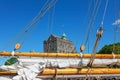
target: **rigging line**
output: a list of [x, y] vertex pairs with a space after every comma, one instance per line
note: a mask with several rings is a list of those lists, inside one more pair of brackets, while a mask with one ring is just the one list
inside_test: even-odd
[[[34, 29], [30, 29], [32, 30], [28, 33], [28, 35], [24, 40], [22, 43], [22, 46], [24, 42], [29, 38], [30, 34], [34, 31], [37, 26], [33, 26], [32, 28]], [[47, 10], [46, 8], [45, 14], [52, 6], [51, 5], [49, 9], [49, 6]], [[38, 25], [36, 24], [40, 21], [35, 21], [37, 22], [33, 25]], [[53, 2], [52, 5], [54, 5]], [[43, 14], [43, 16], [44, 16], [44, 15]]]
[[40, 20], [46, 13], [57, 1], [58, 0], [55, 0], [51, 1], [45, 9], [45, 10], [42, 11], [41, 16], [39, 16], [35, 22]]
[[97, 4], [98, 0], [97, 0], [95, 4], [94, 3], [94, 8], [92, 14], [89, 19], [88, 22], [88, 27], [87, 27], [85, 36], [82, 42], [83, 45], [85, 39], [86, 39], [87, 32], [89, 31], [90, 26], [89, 26], [92, 20], [92, 15], [93, 17]]
[[36, 29], [37, 25], [38, 24], [34, 25], [33, 29], [31, 29], [31, 30], [21, 43], [21, 46], [26, 42], [34, 30]]
[[90, 63], [92, 66], [93, 60], [94, 62], [95, 53], [96, 53], [99, 41], [99, 37], [98, 39], [97, 37], [95, 45], [93, 49], [93, 53], [90, 60], [91, 61]]
[[38, 13], [32, 20], [25, 28], [25, 30], [28, 30], [32, 24], [36, 21], [39, 16], [40, 16], [44, 9], [47, 5], [49, 1], [50, 0], [47, 0], [43, 6]]
[[[83, 25], [86, 24], [85, 22], [88, 22], [88, 24], [91, 23], [92, 19], [93, 14], [94, 16], [95, 9], [96, 7], [95, 6], [97, 6], [97, 4], [98, 0], [97, 0], [95, 4], [95, 1], [94, 4], [93, 3], [93, 0], [88, 0], [88, 7], [87, 12], [87, 16], [85, 16], [85, 18], [83, 22]], [[87, 26], [87, 29], [85, 31], [85, 35], [82, 40], [81, 46], [84, 46], [84, 40], [86, 40], [86, 36], [88, 31], [89, 31], [89, 27], [91, 26]], [[76, 46], [78, 46], [79, 37], [76, 42]], [[94, 5], [94, 9], [93, 7], [92, 9], [92, 4], [93, 6]], [[89, 11], [93, 10], [92, 13]], [[89, 48], [87, 49], [89, 50]], [[86, 18], [86, 21], [85, 20]], [[89, 52], [90, 51], [88, 51], [88, 52]]]
[[90, 8], [91, 4], [89, 3], [92, 1], [88, 0], [88, 7], [87, 14], [88, 12], [87, 17], [90, 13]]
[[48, 6], [47, 8], [44, 12], [41, 17], [43, 17], [48, 10], [53, 6], [54, 6], [55, 3], [56, 5], [57, 0], [55, 0], [49, 4], [49, 8]]
[[[88, 10], [87, 14], [88, 12], [87, 17], [90, 17], [88, 16], [90, 13], [90, 6], [92, 5], [89, 3], [93, 1], [88, 0]], [[88, 54], [89, 52], [89, 39], [88, 41]]]
[[106, 3], [104, 11], [102, 20], [101, 24], [102, 26], [100, 27], [103, 27], [104, 18], [105, 16], [108, 4], [108, 0], [106, 2]]
[[117, 26], [115, 26], [114, 29], [114, 39], [113, 50], [112, 51], [114, 55], [115, 52], [115, 48], [116, 38], [116, 34]]
[[24, 28], [23, 32], [24, 32], [28, 31], [31, 26], [37, 19], [40, 15], [43, 9], [48, 3], [49, 0], [47, 0], [41, 9], [38, 13], [28, 25]]
[[[89, 61], [88, 66], [90, 66], [92, 69], [92, 65], [95, 57], [96, 52], [99, 42], [99, 41], [101, 37], [101, 34], [100, 36], [98, 31], [97, 36], [97, 38], [93, 49], [93, 53], [91, 57], [90, 62]], [[99, 31], [102, 31], [102, 28], [101, 25]], [[108, 4], [108, 2], [105, 3]], [[106, 5], [105, 8], [106, 10]], [[89, 67], [88, 70], [89, 72]], [[104, 16], [104, 15], [103, 14], [103, 16]], [[88, 74], [88, 73], [87, 72], [87, 74]], [[86, 74], [86, 76], [87, 76], [87, 75]]]
[[89, 49], [90, 45], [89, 47], [90, 41], [88, 36], [88, 52], [89, 54]]
[[[48, 26], [49, 30], [48, 28], [48, 34], [51, 34], [52, 30], [52, 20], [54, 19], [50, 20], [51, 19], [50, 12], [49, 10], [48, 19]], [[53, 11], [52, 9], [52, 13], [53, 14]], [[52, 15], [52, 17], [54, 16]]]
[[49, 0], [47, 0], [39, 12], [33, 19], [25, 28], [23, 32], [23, 34], [21, 34], [21, 37], [19, 37], [18, 43], [20, 40], [27, 31], [28, 33], [29, 28], [31, 28], [33, 24], [37, 21], [37, 18], [41, 15], [44, 8], [47, 4], [48, 4]]
[[[120, 4], [119, 6], [119, 20], [120, 18]], [[118, 36], [119, 39], [119, 43], [120, 41], [120, 29], [119, 30], [119, 36], [118, 34], [119, 38]], [[119, 23], [118, 27], [120, 28], [120, 25]]]
[[[30, 24], [28, 29], [31, 30], [29, 29], [33, 26], [32, 25], [36, 24], [36, 22], [38, 22], [46, 13], [54, 4], [53, 2], [52, 2], [48, 4], [46, 8], [47, 9], [43, 8], [46, 10], [41, 10], [40, 12], [42, 13], [38, 15], [40, 16], [36, 16], [38, 17], [34, 18], [33, 23], [31, 23], [31, 26]], [[19, 38], [18, 43], [20, 40]], [[22, 34], [21, 38], [23, 36]], [[25, 32], [24, 35], [26, 32], [25, 30]], [[54, 1], [55, 0], [53, 0], [53, 1]], [[48, 8], [48, 6], [49, 6], [49, 7]], [[27, 30], [27, 32], [28, 32], [28, 31]]]
[[[89, 66], [87, 72], [86, 76], [90, 73], [88, 73], [92, 68], [92, 67], [95, 56], [98, 46], [101, 36], [98, 35], [100, 33], [97, 33], [97, 36], [96, 40], [92, 53], [89, 63], [86, 65]], [[101, 31], [103, 29], [101, 28], [98, 30]]]
[[[37, 22], [35, 21], [37, 21], [41, 18], [43, 17], [42, 13], [43, 14], [45, 10], [43, 9], [45, 9], [49, 6], [50, 2], [49, 0], [46, 1], [46, 2], [41, 9], [37, 15], [38, 16], [35, 16], [31, 22], [27, 25], [24, 32], [21, 36], [18, 41], [18, 43], [21, 39], [25, 34], [25, 33], [29, 31], [29, 30], [32, 26], [33, 25]], [[55, 1], [54, 0], [52, 1], [51, 2]], [[42, 15], [42, 17], [40, 16]], [[46, 13], [46, 12], [45, 11], [45, 13]], [[40, 17], [40, 18], [39, 19], [39, 17]]]
[[55, 6], [54, 4], [52, 15], [52, 19], [50, 29], [50, 34], [52, 34], [52, 29], [54, 24], [55, 14]]
[[[24, 42], [29, 38], [31, 32], [32, 33], [34, 30], [31, 30], [28, 35], [24, 40], [22, 43], [22, 46]], [[36, 23], [34, 24], [36, 24], [40, 21], [36, 21]], [[37, 27], [38, 26], [34, 26], [34, 29]], [[50, 5], [50, 7], [51, 7], [51, 6]], [[49, 7], [49, 9], [50, 9], [50, 8]], [[47, 10], [48, 12], [48, 9]], [[41, 16], [40, 17], [41, 19]]]
[[91, 20], [92, 22], [92, 17], [93, 17], [96, 9], [97, 3], [98, 5], [98, 0], [97, 0], [95, 4], [94, 3], [94, 8], [92, 13], [88, 21], [88, 26], [86, 30], [86, 33], [83, 39], [82, 44], [84, 44], [84, 40], [86, 40], [86, 37], [88, 33], [90, 26]]
[[[118, 26], [114, 25], [114, 40], [112, 52], [114, 54], [115, 53], [115, 49], [116, 37], [116, 27]], [[116, 0], [114, 2], [114, 11], [116, 12]], [[116, 14], [115, 14], [114, 18], [116, 22]]]
[[16, 33], [16, 36], [9, 41], [1, 50], [2, 51], [6, 50], [16, 39], [17, 41], [18, 36], [22, 33], [20, 31], [17, 35]]
[[[21, 32], [19, 32], [16, 36], [10, 40], [2, 49], [1, 51], [3, 51], [7, 48], [18, 38], [18, 36], [20, 36], [20, 35], [24, 35], [24, 33], [29, 26], [28, 24]], [[45, 6], [47, 2], [45, 3]], [[34, 20], [35, 18], [33, 19]], [[45, 7], [43, 6], [43, 7]], [[48, 1], [48, 0], [47, 0]], [[40, 11], [41, 12], [41, 11]]]
[[[15, 38], [14, 38], [7, 44], [7, 46], [4, 47], [2, 50], [4, 50], [7, 48], [18, 38], [19, 35], [21, 35], [20, 37], [22, 38], [22, 35], [24, 35], [26, 33], [26, 30], [29, 29], [31, 24], [33, 24], [36, 21], [36, 18], [38, 20], [37, 17], [34, 18], [31, 23], [26, 26], [21, 34], [21, 32], [15, 36]], [[57, 0], [54, 1], [54, 0], [50, 3], [49, 6], [51, 5], [50, 9], [57, 2]], [[44, 13], [42, 16], [43, 17], [45, 15], [46, 11]], [[46, 9], [49, 10], [49, 9]], [[41, 11], [40, 11], [41, 14]], [[51, 3], [53, 3], [51, 4]], [[48, 0], [47, 0], [48, 1]], [[45, 4], [46, 5], [46, 4]], [[34, 22], [33, 21], [34, 21]], [[19, 39], [20, 39], [20, 38]]]
[[[88, 4], [89, 2], [88, 7], [88, 12], [87, 17], [90, 13], [90, 8], [91, 4], [89, 3], [92, 1], [88, 0], [89, 1]], [[88, 39], [88, 54], [89, 52], [89, 43], [90, 43]]]
[[46, 35], [47, 33], [49, 37], [50, 30], [49, 32], [50, 28], [50, 12], [49, 10], [48, 17], [48, 31], [46, 31]]
[[[50, 9], [48, 6], [48, 10], [47, 8], [45, 12], [49, 10]], [[36, 23], [37, 25], [38, 20]], [[24, 43], [23, 41], [22, 45]], [[42, 16], [44, 16], [43, 14]], [[53, 4], [53, 3], [52, 2], [52, 4]], [[50, 5], [50, 7], [51, 7], [51, 6]], [[40, 15], [40, 17], [41, 17], [41, 16]], [[35, 25], [35, 27], [36, 27], [36, 26]], [[31, 32], [32, 32], [32, 31], [31, 30]], [[29, 35], [30, 37], [30, 34]], [[27, 41], [27, 38], [26, 39]]]
[[100, 1], [97, 8], [95, 14], [94, 12], [93, 20], [90, 25], [91, 27], [88, 32], [85, 43], [85, 46], [87, 44], [90, 34], [90, 33], [93, 29], [95, 20], [96, 20], [97, 15], [101, 4], [101, 0]]
[[96, 40], [95, 45], [93, 49], [93, 53], [90, 60], [91, 60], [91, 63], [89, 64], [92, 64], [94, 60], [95, 54], [97, 50], [100, 38], [99, 36]]
[[37, 21], [35, 22], [38, 22], [45, 14], [57, 1], [58, 0], [54, 0], [54, 2], [51, 2], [44, 12], [40, 15], [42, 16], [39, 16]]
[[[87, 16], [85, 16], [85, 18], [83, 22], [83, 25], [87, 24], [85, 23], [87, 19], [88, 20], [89, 19], [90, 11], [92, 4], [91, 2], [93, 1], [89, 0], [88, 1], [88, 7], [87, 12]], [[76, 46], [80, 45], [78, 43], [80, 38], [77, 38], [76, 45]], [[82, 43], [83, 43], [83, 42], [82, 41]], [[81, 45], [82, 45], [82, 44], [81, 43]]]

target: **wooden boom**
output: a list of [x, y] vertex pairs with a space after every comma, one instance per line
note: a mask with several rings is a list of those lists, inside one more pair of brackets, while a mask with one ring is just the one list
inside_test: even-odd
[[[79, 74], [84, 75], [82, 74], [87, 74], [87, 71], [89, 70], [86, 68], [81, 69], [73, 68], [67, 68], [65, 69], [46, 69], [41, 73], [38, 75], [53, 75], [57, 74], [58, 75], [72, 75]], [[120, 74], [120, 69], [116, 69], [112, 68], [114, 69], [104, 68], [92, 68], [94, 69], [90, 70], [90, 72], [88, 72], [90, 74]]]
[[[55, 70], [55, 68], [51, 69], [49, 68], [45, 68], [47, 69], [43, 69], [45, 70], [37, 75], [39, 76], [50, 75], [57, 75], [55, 74], [60, 75], [74, 75], [79, 74], [80, 75], [87, 74], [87, 73], [88, 69], [86, 68], [79, 69], [75, 68], [70, 68], [60, 69], [56, 68]], [[120, 74], [120, 68], [92, 68], [88, 73], [89, 74], [93, 75], [98, 74], [102, 74], [100, 75], [105, 74]], [[16, 74], [17, 75], [16, 71], [0, 71], [0, 75], [15, 75]]]
[[[81, 55], [79, 54], [73, 53], [75, 54], [67, 53], [45, 53], [31, 52], [16, 52], [13, 54], [10, 53], [12, 52], [0, 52], [0, 56], [13, 56], [11, 55], [18, 56], [23, 56], [36, 57], [73, 57], [80, 58]], [[110, 58], [108, 59], [112, 58], [110, 59], [114, 58], [114, 57], [112, 54], [97, 54], [96, 53], [95, 58], [101, 58], [99, 59], [104, 58]], [[83, 56], [81, 57], [86, 58], [90, 58], [91, 56], [91, 54], [83, 54]], [[115, 58], [119, 58], [120, 60], [120, 54], [116, 54], [118, 55], [115, 55]]]

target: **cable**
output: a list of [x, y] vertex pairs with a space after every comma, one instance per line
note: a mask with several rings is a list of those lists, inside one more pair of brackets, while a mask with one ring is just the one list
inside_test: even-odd
[[[31, 30], [26, 37], [22, 43], [22, 44], [28, 39], [30, 35], [34, 30], [37, 26], [33, 26]], [[49, 5], [49, 7], [46, 8], [45, 13], [42, 14], [42, 17], [40, 15], [40, 19], [45, 15], [45, 14], [52, 6], [51, 5], [55, 4], [53, 3], [55, 2], [51, 2]], [[37, 21], [36, 22], [34, 25], [36, 25], [39, 21], [40, 20]], [[54, 1], [55, 0], [53, 0], [53, 1]]]
[[[38, 21], [42, 20], [41, 19], [52, 6], [56, 4], [55, 3], [58, 1], [56, 0], [47, 0], [39, 12], [33, 19], [23, 30], [23, 31], [16, 35], [15, 38], [14, 38], [1, 50], [4, 50], [10, 46], [16, 39], [18, 43], [19, 42], [22, 41], [23, 36], [24, 38], [26, 33], [28, 34], [29, 37], [29, 35], [32, 31], [31, 30], [35, 28], [31, 27], [39, 22]], [[26, 36], [27, 38], [27, 35]], [[25, 41], [25, 40], [24, 39], [24, 41]], [[22, 43], [23, 43], [24, 42], [22, 42]]]
[[[16, 42], [19, 42], [24, 34], [27, 32], [30, 26], [28, 25], [32, 24], [32, 23], [35, 19], [37, 16], [35, 16], [31, 22], [26, 26], [25, 27], [21, 32], [20, 32], [12, 39], [3, 47], [1, 51], [3, 51], [7, 48], [18, 38], [18, 41]], [[47, 4], [49, 0], [47, 0], [43, 7], [42, 8]], [[37, 15], [41, 13], [41, 9], [38, 14]], [[19, 39], [18, 37], [19, 35]]]
[[[86, 78], [88, 74], [90, 69], [92, 69], [93, 62], [95, 57], [96, 52], [99, 42], [99, 41], [101, 37], [103, 32], [102, 27], [103, 27], [103, 23], [106, 11], [107, 6], [108, 4], [108, 0], [106, 2], [106, 4], [105, 9], [103, 15], [103, 19], [99, 29], [97, 33], [97, 36], [96, 41], [94, 45], [92, 53], [91, 58], [88, 64], [87, 63], [88, 68], [86, 76]], [[102, 26], [101, 27], [101, 25], [102, 25]]]
[[97, 15], [101, 4], [101, 0], [100, 1], [97, 8], [95, 14], [94, 12], [93, 20], [90, 25], [91, 27], [88, 32], [85, 43], [85, 46], [87, 44], [90, 34], [91, 30], [92, 31], [94, 27], [94, 25], [96, 18]]
[[[87, 20], [88, 20], [90, 15], [90, 11], [92, 7], [92, 1], [90, 0], [88, 0], [88, 7], [87, 12], [87, 16], [85, 16], [85, 18], [83, 22], [83, 25], [85, 25]], [[79, 38], [77, 38], [76, 45], [76, 46], [80, 45], [77, 43], [79, 42]], [[82, 43], [81, 46], [83, 44], [83, 40], [82, 39]]]
[[[101, 25], [103, 25], [104, 19], [106, 13], [106, 10], [108, 5], [108, 0], [106, 1], [105, 9], [104, 9], [103, 18], [102, 19]], [[104, 27], [102, 26], [102, 27]]]
[[52, 13], [52, 18], [50, 28], [50, 34], [52, 34], [52, 28], [54, 24], [54, 21], [55, 17], [54, 19], [55, 15], [55, 5], [54, 5]]
[[[91, 65], [93, 62], [94, 58], [98, 45], [100, 39], [102, 35], [103, 30], [102, 32], [102, 26], [100, 26], [100, 28], [97, 34], [97, 37], [94, 48], [93, 49], [93, 53], [91, 59], [92, 59], [90, 63]], [[106, 2], [106, 4], [105, 9], [103, 15], [104, 13], [102, 22], [104, 21], [105, 13], [106, 13], [106, 9], [108, 4], [108, 0]], [[102, 24], [103, 26], [103, 23], [101, 23]]]
[[[89, 19], [88, 22], [88, 26], [86, 30], [86, 33], [83, 39], [82, 44], [84, 44], [86, 41], [86, 37], [87, 37], [90, 26], [92, 19], [92, 18], [94, 15], [96, 9], [97, 3], [98, 5], [98, 0], [97, 0], [95, 4], [94, 3], [94, 8], [92, 14]], [[85, 39], [85, 42], [84, 41]]]
[[[114, 41], [112, 51], [113, 56], [115, 52], [115, 49], [116, 37], [117, 25], [115, 25], [114, 30]], [[114, 2], [114, 10], [116, 13], [116, 0]], [[115, 13], [114, 19], [116, 20], [116, 15]]]

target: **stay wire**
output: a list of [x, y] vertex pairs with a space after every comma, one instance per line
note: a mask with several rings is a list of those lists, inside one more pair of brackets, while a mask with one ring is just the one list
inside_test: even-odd
[[[17, 34], [16, 35], [16, 36], [9, 41], [1, 50], [2, 51], [6, 50], [6, 48], [8, 48], [16, 39], [17, 41], [18, 36], [20, 40], [21, 38], [24, 34], [25, 34], [27, 29], [29, 28], [29, 23], [22, 31]], [[34, 21], [35, 18], [31, 21], [31, 22]], [[47, 0], [45, 4], [46, 4], [48, 0]], [[30, 24], [31, 24], [32, 23], [30, 23]]]
[[[100, 1], [97, 8], [94, 18], [95, 21], [96, 17], [96, 16], [100, 7], [101, 3], [101, 0]], [[95, 52], [98, 46], [98, 43], [96, 41], [94, 48], [93, 49], [93, 53], [96, 53]], [[86, 74], [86, 78], [88, 78], [88, 76], [92, 68], [88, 67], [87, 73]], [[92, 56], [90, 60], [90, 61], [94, 59], [93, 58], [94, 54], [93, 54], [92, 55]], [[93, 22], [92, 26], [93, 28], [94, 20]], [[98, 41], [98, 37], [96, 40]]]
[[[88, 70], [86, 76], [87, 76], [90, 69], [90, 68], [93, 68], [92, 67], [92, 66], [95, 56], [96, 51], [98, 47], [100, 37], [98, 36], [96, 40], [95, 45], [93, 49], [93, 54], [91, 56], [90, 62], [89, 62], [91, 66], [89, 69], [88, 67]], [[103, 20], [101, 21], [104, 21], [104, 19], [107, 7], [108, 3], [108, 0], [106, 3], [105, 9], [103, 15]], [[101, 26], [100, 25], [100, 27], [101, 27]]]
[[44, 8], [47, 4], [48, 4], [49, 0], [47, 0], [41, 9], [38, 13], [28, 25], [24, 28], [23, 32], [19, 38], [17, 42], [19, 42], [25, 34], [26, 33], [27, 33], [32, 26], [37, 20], [37, 18], [41, 15]]
[[[90, 15], [90, 10], [92, 7], [91, 8], [92, 4], [92, 1], [90, 0], [88, 0], [88, 7], [87, 12], [87, 16], [85, 16], [85, 18], [82, 23], [83, 23], [84, 26], [86, 24], [86, 20], [88, 20]], [[76, 44], [77, 47], [79, 44], [78, 45], [79, 39], [78, 37], [77, 40], [75, 44]], [[83, 44], [83, 41], [82, 42]], [[82, 45], [82, 44], [81, 43], [81, 45]]]
[[[112, 54], [116, 53], [115, 52], [115, 48], [116, 38], [116, 31], [117, 27], [118, 26], [114, 25], [114, 41], [113, 45]], [[117, 8], [116, 5], [116, 0], [114, 0], [114, 11], [115, 13]], [[114, 18], [116, 22], [116, 13], [113, 15], [115, 15]]]
[[52, 13], [52, 18], [50, 28], [50, 34], [52, 34], [52, 29], [54, 24], [55, 14], [55, 5], [54, 5]]
[[[34, 24], [35, 25], [36, 25], [40, 22], [39, 21], [45, 14], [55, 3], [53, 2], [49, 4], [49, 8], [48, 6], [47, 8], [44, 12]], [[28, 35], [27, 37], [26, 35], [26, 37], [22, 43], [22, 44], [29, 38], [30, 34], [34, 31], [37, 26], [33, 26], [33, 27]]]
[[95, 22], [99, 9], [101, 4], [101, 0], [100, 0], [98, 4], [98, 7], [97, 7], [95, 12], [93, 18], [92, 22], [88, 25], [90, 26], [88, 33], [86, 37], [86, 40], [84, 44], [86, 45], [89, 39], [90, 33], [93, 29], [94, 27]]
[[[33, 20], [32, 20], [30, 24], [29, 23], [25, 31], [26, 33], [27, 31], [26, 35], [28, 32], [32, 32], [30, 31], [34, 24], [35, 26], [36, 22], [37, 20], [38, 22], [39, 15], [40, 17], [45, 6], [46, 4], [47, 6], [47, 4], [49, 0], [47, 0], [45, 4], [39, 12], [37, 15], [38, 16], [35, 16]], [[23, 36], [21, 36], [21, 38], [17, 41], [20, 42]], [[23, 35], [25, 36], [25, 32]]]
[[[2, 51], [4, 50], [7, 48], [18, 38], [18, 41], [17, 42], [20, 42], [21, 38], [25, 35], [25, 33], [27, 33], [28, 31], [34, 23], [35, 24], [39, 19], [45, 15], [46, 11], [48, 11], [49, 9], [48, 6], [52, 7], [56, 3], [57, 0], [53, 0], [48, 4], [49, 0], [47, 0], [43, 7], [42, 7], [42, 9], [39, 11], [39, 13], [37, 14], [37, 16], [34, 17], [33, 20], [24, 28], [23, 31], [16, 35], [15, 38], [12, 39], [12, 40], [2, 49]], [[43, 13], [42, 16], [41, 13], [42, 11], [44, 11], [44, 9], [46, 9], [45, 12]], [[48, 6], [47, 7], [45, 7], [48, 4]], [[19, 38], [18, 38], [19, 35]], [[47, 8], [47, 9], [46, 8]], [[41, 16], [40, 16], [41, 15]], [[39, 16], [40, 16], [40, 17]]]
[[94, 5], [94, 8], [92, 13], [88, 21], [88, 25], [86, 31], [86, 33], [83, 39], [82, 43], [83, 45], [86, 41], [87, 36], [89, 33], [88, 32], [90, 28], [90, 25], [92, 21], [92, 18], [94, 15], [96, 8], [97, 5], [99, 0], [97, 0]]
[[[87, 17], [90, 13], [90, 10], [91, 4], [89, 3], [93, 1], [88, 0], [88, 12]], [[89, 52], [89, 46], [90, 42], [88, 38], [88, 54]]]
[[106, 3], [103, 15], [102, 21], [101, 24], [103, 28], [103, 24], [106, 12], [108, 4], [108, 0], [106, 0]]

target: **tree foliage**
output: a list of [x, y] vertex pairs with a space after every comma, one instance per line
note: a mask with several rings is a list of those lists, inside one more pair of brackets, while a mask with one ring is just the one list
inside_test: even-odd
[[[117, 43], [113, 44], [106, 45], [97, 53], [106, 54], [111, 54], [113, 52], [116, 54], [120, 54], [120, 43]], [[114, 52], [113, 50], [114, 44], [115, 45]]]

